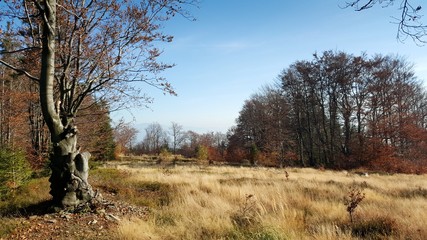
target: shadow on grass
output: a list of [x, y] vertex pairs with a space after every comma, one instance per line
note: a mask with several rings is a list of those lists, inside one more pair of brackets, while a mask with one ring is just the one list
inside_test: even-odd
[[47, 214], [54, 213], [55, 211], [54, 205], [53, 205], [51, 200], [45, 200], [40, 202], [32, 204], [29, 204], [25, 206], [17, 206], [12, 204], [2, 209], [0, 209], [0, 216], [5, 217], [22, 217], [39, 216]]

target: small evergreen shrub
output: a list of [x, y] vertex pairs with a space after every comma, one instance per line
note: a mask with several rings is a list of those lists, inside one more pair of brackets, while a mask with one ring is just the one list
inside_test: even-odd
[[206, 146], [200, 145], [198, 146], [197, 146], [195, 151], [196, 153], [196, 158], [199, 160], [207, 160], [209, 155], [208, 150], [208, 148]]
[[163, 160], [161, 161], [166, 160], [164, 161], [169, 160], [172, 158], [172, 153], [170, 152], [169, 151], [166, 147], [162, 147], [159, 154], [159, 159]]
[[21, 186], [28, 182], [31, 176], [32, 172], [29, 164], [25, 157], [24, 153], [18, 151], [14, 151], [6, 149], [0, 149], [0, 197], [3, 198], [7, 196], [12, 193]]

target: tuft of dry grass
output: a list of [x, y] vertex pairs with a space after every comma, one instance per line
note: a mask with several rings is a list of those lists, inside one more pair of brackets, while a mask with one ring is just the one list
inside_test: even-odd
[[372, 219], [363, 220], [349, 226], [353, 235], [365, 239], [379, 239], [388, 237], [392, 237], [393, 234], [398, 232], [398, 227], [395, 220], [393, 218], [384, 216], [380, 216]]
[[[166, 174], [163, 168], [142, 168], [138, 169], [119, 166], [120, 170], [127, 173], [125, 182], [138, 183], [157, 183], [169, 186], [169, 204], [152, 206], [151, 216], [146, 220], [134, 219], [121, 222], [117, 231], [119, 239], [357, 239], [362, 238], [423, 239], [427, 238], [427, 231], [424, 225], [427, 220], [427, 200], [422, 186], [427, 186], [427, 179], [425, 175], [397, 175], [389, 176], [372, 174], [367, 177], [338, 172], [309, 169], [286, 169], [287, 178], [284, 170], [263, 168], [211, 167], [192, 166], [170, 168]], [[354, 222], [349, 221], [343, 200], [351, 187], [364, 188], [365, 199], [358, 203], [358, 209], [354, 214]]]

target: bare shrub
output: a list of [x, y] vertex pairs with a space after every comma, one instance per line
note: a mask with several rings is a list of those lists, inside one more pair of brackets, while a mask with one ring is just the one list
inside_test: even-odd
[[363, 191], [357, 188], [353, 187], [352, 187], [345, 198], [344, 199], [344, 203], [347, 207], [346, 209], [349, 214], [350, 220], [352, 224], [353, 222], [353, 214], [356, 209], [360, 203], [365, 197], [365, 193], [361, 192]]

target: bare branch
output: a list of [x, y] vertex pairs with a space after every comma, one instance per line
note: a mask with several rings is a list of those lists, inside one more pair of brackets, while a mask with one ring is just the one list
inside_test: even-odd
[[[411, 4], [409, 0], [400, 0], [402, 1], [399, 8], [401, 11], [400, 17], [391, 17], [397, 21], [393, 22], [398, 25], [397, 35], [396, 38], [400, 41], [405, 41], [405, 39], [409, 37], [418, 45], [423, 45], [427, 42], [426, 38], [427, 34], [427, 25], [422, 23], [420, 19], [424, 16], [421, 14], [422, 6], [415, 6]], [[394, 4], [394, 0], [353, 0], [355, 1], [346, 2], [345, 8], [352, 8], [356, 11], [362, 11], [371, 8], [375, 5], [381, 5], [384, 7], [388, 7]]]
[[0, 63], [13, 70], [19, 73], [23, 74], [32, 80], [38, 82], [39, 80], [39, 78], [35, 77], [26, 71], [22, 69], [17, 68], [7, 63], [2, 60], [0, 60]]
[[69, 10], [65, 7], [62, 5], [58, 3], [56, 5], [62, 9], [66, 12], [73, 16], [78, 17], [76, 18], [80, 18], [81, 17], [77, 14]]
[[23, 52], [31, 50], [41, 50], [41, 48], [39, 47], [27, 47], [29, 48], [24, 48], [12, 51], [0, 51], [0, 55], [5, 54], [13, 54], [21, 52]]
[[35, 39], [33, 24], [29, 13], [28, 6], [26, 1], [24, 1], [24, 7], [26, 18], [29, 24], [31, 35], [32, 37], [33, 45], [35, 45], [35, 41], [36, 37]]

